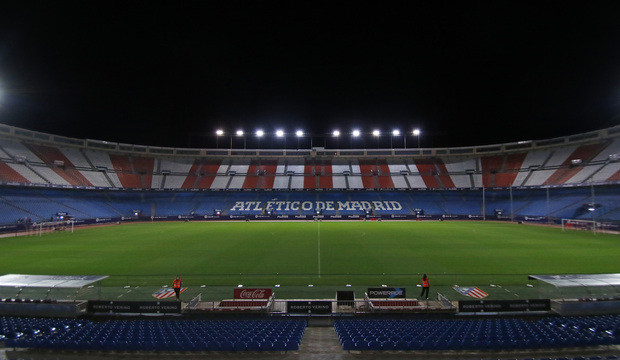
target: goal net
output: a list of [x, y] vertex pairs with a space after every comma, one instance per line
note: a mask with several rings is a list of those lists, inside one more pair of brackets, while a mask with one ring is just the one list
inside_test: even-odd
[[562, 219], [562, 230], [580, 230], [591, 231], [595, 233], [600, 226], [600, 224], [595, 221], [591, 220], [566, 219]]
[[34, 223], [30, 229], [31, 235], [40, 236], [50, 233], [58, 231], [63, 231], [67, 230], [73, 232], [73, 226], [74, 224], [72, 220], [66, 221], [54, 221], [48, 222]]

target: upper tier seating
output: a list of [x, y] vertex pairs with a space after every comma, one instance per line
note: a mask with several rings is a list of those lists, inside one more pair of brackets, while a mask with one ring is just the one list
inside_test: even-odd
[[444, 189], [452, 188], [511, 187], [616, 182], [620, 180], [620, 161], [611, 160], [610, 155], [620, 153], [620, 140], [582, 145], [544, 148], [525, 152], [456, 158], [444, 157], [413, 158], [401, 157], [375, 157], [281, 158], [273, 159], [254, 157], [189, 158], [179, 157], [152, 157], [129, 154], [110, 153], [100, 150], [57, 147], [0, 138], [0, 181], [13, 184], [18, 183], [48, 186], [72, 186], [159, 189], [218, 189], [222, 190], [263, 189], [293, 190], [300, 189]]

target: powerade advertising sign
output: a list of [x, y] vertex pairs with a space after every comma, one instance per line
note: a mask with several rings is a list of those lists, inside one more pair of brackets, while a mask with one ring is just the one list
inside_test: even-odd
[[369, 298], [406, 298], [406, 288], [394, 288], [382, 287], [380, 288], [368, 288], [367, 293]]

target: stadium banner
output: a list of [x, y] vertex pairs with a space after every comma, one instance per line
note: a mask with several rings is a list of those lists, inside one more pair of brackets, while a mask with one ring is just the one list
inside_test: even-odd
[[272, 289], [267, 288], [263, 288], [243, 289], [236, 288], [234, 291], [233, 298], [236, 299], [265, 299], [263, 300], [269, 299], [272, 295]]
[[382, 287], [380, 288], [368, 288], [367, 293], [368, 297], [372, 299], [381, 298], [406, 298], [406, 288], [394, 288]]
[[458, 312], [514, 312], [537, 311], [551, 311], [551, 303], [549, 299], [520, 299], [518, 300], [470, 300], [458, 301]]
[[88, 313], [134, 313], [138, 314], [143, 313], [181, 313], [181, 302], [136, 301], [88, 301]]
[[331, 201], [282, 201], [275, 200], [271, 201], [236, 201], [234, 205], [227, 211], [233, 213], [237, 212], [241, 213], [245, 213], [253, 211], [259, 212], [266, 211], [272, 211], [276, 213], [282, 211], [290, 212], [304, 211], [322, 212], [323, 211], [358, 211], [362, 212], [366, 210], [381, 211], [399, 211], [403, 209], [402, 203], [395, 201], [379, 201], [375, 200], [371, 201], [361, 200]]
[[549, 218], [545, 216], [516, 216], [515, 218], [514, 216], [514, 221], [527, 222], [543, 223], [547, 223], [549, 222]]
[[287, 312], [290, 313], [318, 314], [331, 314], [332, 310], [332, 301], [287, 301]]

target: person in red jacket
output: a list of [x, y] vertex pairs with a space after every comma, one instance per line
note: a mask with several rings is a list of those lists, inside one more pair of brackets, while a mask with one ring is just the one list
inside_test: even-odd
[[421, 298], [425, 297], [424, 296], [425, 293], [426, 295], [426, 300], [428, 300], [430, 284], [429, 283], [429, 279], [427, 275], [428, 274], [423, 274], [422, 281], [422, 291], [420, 297]]
[[173, 287], [176, 297], [177, 300], [180, 300], [180, 293], [182, 285], [182, 281], [180, 277], [178, 276], [174, 279], [173, 283]]

